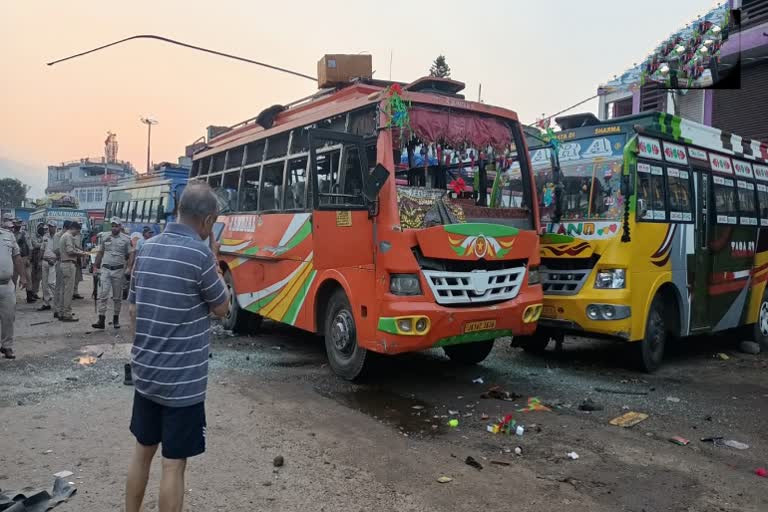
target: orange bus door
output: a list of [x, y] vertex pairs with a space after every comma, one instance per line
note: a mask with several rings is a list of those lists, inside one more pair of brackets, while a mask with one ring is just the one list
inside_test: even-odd
[[373, 220], [370, 214], [370, 204], [363, 194], [368, 171], [368, 164], [363, 137], [335, 131], [319, 129], [309, 129], [310, 160], [310, 185], [312, 189], [313, 215], [314, 267], [320, 269], [371, 266], [374, 261], [373, 234]]

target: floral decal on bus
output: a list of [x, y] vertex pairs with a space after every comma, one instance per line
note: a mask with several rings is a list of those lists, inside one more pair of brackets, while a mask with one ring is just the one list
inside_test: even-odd
[[508, 242], [500, 241], [493, 237], [487, 237], [483, 235], [469, 236], [463, 239], [456, 239], [448, 237], [454, 251], [461, 256], [468, 256], [472, 254], [479, 258], [487, 256], [494, 258], [501, 258], [505, 256], [514, 244], [514, 239]]

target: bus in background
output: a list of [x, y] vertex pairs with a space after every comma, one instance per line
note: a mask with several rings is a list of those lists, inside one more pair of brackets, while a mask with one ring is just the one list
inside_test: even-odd
[[66, 194], [58, 193], [49, 195], [45, 200], [45, 206], [37, 209], [30, 214], [27, 229], [30, 233], [34, 233], [37, 229], [37, 225], [44, 224], [51, 220], [55, 221], [57, 225], [57, 229], [62, 229], [65, 220], [74, 221], [80, 223], [82, 227], [81, 232], [84, 236], [91, 230], [91, 224], [86, 210], [79, 209], [79, 204], [77, 198], [72, 195]]
[[150, 227], [156, 235], [162, 231], [166, 224], [174, 221], [177, 201], [183, 191], [189, 177], [189, 168], [166, 163], [161, 165], [154, 171], [147, 174], [141, 174], [120, 180], [117, 185], [109, 189], [105, 211], [105, 222], [102, 230], [107, 233], [110, 229], [109, 219], [114, 216], [123, 219], [123, 225], [128, 234], [141, 233], [144, 226]]
[[637, 367], [652, 372], [661, 364], [666, 343], [672, 338], [742, 329], [768, 348], [768, 297], [765, 284], [768, 279], [768, 146], [664, 113], [649, 113], [601, 122], [589, 114], [559, 118], [559, 164], [553, 172], [547, 148], [530, 148], [539, 194], [539, 208], [545, 228], [541, 240], [541, 276], [544, 293], [544, 308], [536, 335], [515, 340], [525, 348], [541, 352], [553, 338], [561, 339], [565, 332], [630, 341]]
[[[264, 317], [324, 335], [331, 368], [342, 378], [354, 379], [364, 372], [370, 353], [391, 354], [441, 347], [452, 360], [465, 364], [477, 364], [489, 354], [497, 337], [533, 333], [541, 308], [542, 292], [538, 280], [539, 251], [537, 202], [522, 129], [514, 111], [464, 100], [459, 94], [464, 84], [450, 80], [422, 79], [407, 85], [359, 78], [289, 106], [268, 108], [257, 120], [220, 135], [194, 156], [191, 179], [207, 182], [227, 200], [229, 211], [220, 217], [215, 232], [220, 242], [220, 258], [232, 301], [223, 327], [238, 330], [258, 325]], [[460, 172], [471, 165], [481, 185], [470, 194]], [[491, 191], [495, 182], [499, 197], [519, 196], [516, 202], [493, 201]], [[435, 154], [416, 166], [415, 154]], [[508, 172], [518, 160], [523, 172]], [[492, 169], [505, 179], [489, 179]], [[407, 165], [396, 167], [405, 151]]]

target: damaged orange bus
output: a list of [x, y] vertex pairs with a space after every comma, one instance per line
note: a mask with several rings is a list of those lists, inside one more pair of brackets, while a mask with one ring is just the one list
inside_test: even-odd
[[537, 199], [521, 125], [513, 111], [465, 100], [460, 94], [464, 84], [446, 79], [421, 79], [409, 84], [357, 79], [290, 105], [271, 107], [256, 118], [212, 139], [194, 156], [191, 179], [210, 183], [224, 207], [214, 232], [220, 244], [220, 259], [232, 300], [223, 327], [240, 331], [256, 327], [264, 317], [323, 335], [331, 368], [342, 378], [355, 379], [364, 371], [372, 353], [393, 354], [441, 346], [450, 359], [463, 364], [479, 363], [489, 354], [497, 337], [533, 333], [543, 305], [538, 273], [539, 255]]

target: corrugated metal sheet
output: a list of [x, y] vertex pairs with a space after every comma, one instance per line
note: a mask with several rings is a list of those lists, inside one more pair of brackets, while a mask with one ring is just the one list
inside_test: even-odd
[[640, 112], [655, 111], [664, 112], [666, 108], [666, 102], [667, 90], [660, 88], [656, 83], [650, 83], [641, 87], [640, 102]]
[[742, 74], [742, 88], [738, 90], [714, 90], [712, 121], [713, 126], [740, 136], [758, 140], [768, 143], [768, 64], [761, 64], [744, 68]]
[[703, 123], [704, 117], [704, 98], [705, 94], [703, 90], [695, 90], [691, 89], [684, 95], [677, 98], [679, 112], [679, 116], [699, 123]]
[[768, 0], [743, 0], [741, 9], [742, 15], [741, 26], [742, 30], [758, 25], [762, 23], [768, 22]]

